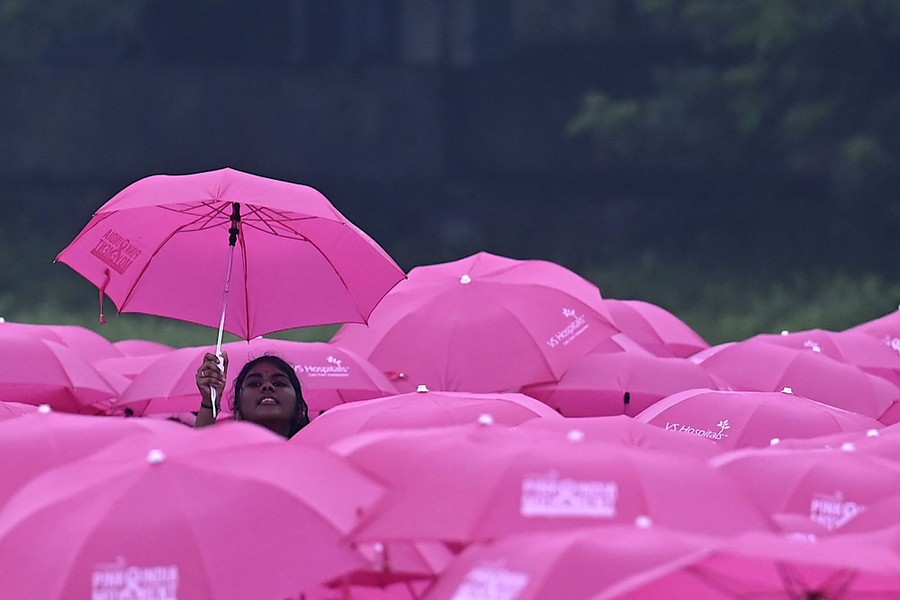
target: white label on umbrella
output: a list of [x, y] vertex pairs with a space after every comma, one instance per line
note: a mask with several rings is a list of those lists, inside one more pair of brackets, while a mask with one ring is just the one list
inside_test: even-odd
[[528, 477], [523, 480], [522, 487], [520, 511], [522, 516], [529, 517], [592, 517], [611, 518], [617, 515], [616, 505], [618, 498], [618, 487], [615, 481], [582, 481], [571, 479], [559, 479], [554, 473], [547, 476]]
[[494, 567], [475, 567], [469, 571], [455, 592], [451, 600], [514, 600], [530, 580], [527, 574]]
[[177, 565], [161, 566], [129, 566], [123, 557], [118, 557], [116, 562], [108, 564], [96, 564], [92, 574], [92, 600], [118, 600], [136, 598], [159, 600], [177, 600], [177, 590], [179, 582], [179, 574]]
[[335, 357], [329, 355], [326, 359], [327, 364], [301, 364], [295, 365], [295, 369], [299, 374], [311, 377], [350, 377], [350, 368], [342, 365], [342, 361]]
[[845, 525], [867, 509], [863, 506], [852, 501], [845, 501], [842, 493], [838, 491], [833, 494], [816, 494], [812, 497], [810, 505], [810, 519], [831, 531], [835, 530]]
[[584, 314], [578, 315], [573, 309], [563, 308], [562, 313], [565, 318], [571, 318], [572, 320], [568, 325], [551, 336], [545, 343], [551, 348], [555, 348], [560, 345], [565, 346], [569, 344], [589, 327], [587, 320]]
[[722, 419], [716, 425], [717, 429], [698, 428], [686, 424], [666, 422], [665, 426], [665, 430], [670, 431], [703, 437], [714, 440], [722, 440], [729, 436], [724, 432], [731, 427], [728, 419]]

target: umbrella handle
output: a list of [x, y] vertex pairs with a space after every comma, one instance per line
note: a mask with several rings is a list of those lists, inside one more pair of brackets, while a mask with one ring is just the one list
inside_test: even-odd
[[[212, 418], [215, 420], [217, 418], [219, 411], [217, 404], [217, 391], [211, 384], [210, 389]], [[220, 371], [224, 373], [224, 363], [221, 351], [221, 340], [217, 346], [216, 354], [218, 361], [218, 367]]]

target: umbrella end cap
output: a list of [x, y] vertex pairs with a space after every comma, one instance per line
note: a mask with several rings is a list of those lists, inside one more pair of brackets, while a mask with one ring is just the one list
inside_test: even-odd
[[159, 449], [151, 449], [148, 453], [146, 460], [151, 465], [159, 464], [163, 463], [165, 459], [165, 455], [163, 451]]
[[489, 413], [484, 413], [479, 416], [477, 422], [481, 426], [488, 426], [493, 425], [495, 421], [492, 415], [488, 414]]
[[429, 390], [425, 384], [419, 384], [416, 389], [416, 393], [427, 393]]

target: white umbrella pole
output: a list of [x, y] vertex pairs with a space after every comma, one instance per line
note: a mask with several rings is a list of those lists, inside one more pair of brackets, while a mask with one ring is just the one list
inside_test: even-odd
[[[217, 335], [216, 354], [220, 371], [224, 371], [224, 362], [222, 358], [222, 343], [226, 313], [230, 282], [232, 274], [233, 258], [234, 250], [239, 232], [240, 210], [240, 203], [233, 203], [233, 212], [231, 218], [231, 226], [229, 229], [229, 248], [226, 275], [223, 293], [223, 300], [220, 321]], [[217, 419], [218, 411], [216, 400], [217, 393], [215, 388], [211, 386], [210, 389], [211, 395], [212, 415], [213, 419]]]

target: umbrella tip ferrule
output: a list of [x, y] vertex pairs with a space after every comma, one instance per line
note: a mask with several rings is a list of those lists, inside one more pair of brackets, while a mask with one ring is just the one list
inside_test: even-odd
[[495, 421], [492, 415], [488, 414], [489, 413], [484, 413], [479, 416], [477, 421], [480, 426], [488, 426], [493, 425]]
[[574, 429], [567, 433], [567, 441], [572, 442], [581, 442], [585, 440], [585, 435], [583, 431], [578, 429]]
[[468, 274], [465, 274], [460, 277], [460, 283], [464, 285], [467, 284], [471, 283], [472, 279], [471, 278]]
[[641, 515], [636, 517], [634, 523], [637, 528], [644, 529], [648, 529], [653, 526], [653, 522], [652, 518], [646, 515]]
[[429, 391], [426, 385], [424, 384], [419, 384], [416, 389], [416, 393], [426, 393]]
[[159, 449], [153, 449], [148, 452], [146, 460], [151, 465], [157, 464], [161, 464], [165, 459], [165, 455], [163, 451]]
[[48, 414], [52, 412], [53, 412], [52, 407], [48, 404], [41, 404], [38, 408], [38, 413], [44, 414]]

